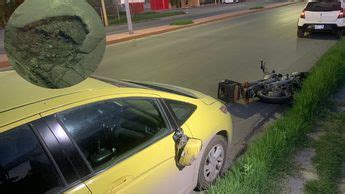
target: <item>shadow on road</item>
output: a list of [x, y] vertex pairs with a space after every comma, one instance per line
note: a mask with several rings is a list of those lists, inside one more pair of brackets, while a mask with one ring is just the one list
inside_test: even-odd
[[258, 102], [254, 102], [247, 104], [231, 103], [227, 104], [229, 111], [231, 114], [242, 119], [247, 119], [253, 116], [258, 114], [264, 118], [267, 118], [272, 116], [272, 112], [270, 110], [284, 109], [285, 106], [283, 105], [270, 104]]
[[338, 40], [338, 39], [334, 33], [328, 32], [314, 32], [309, 34], [305, 37], [307, 38], [317, 40]]

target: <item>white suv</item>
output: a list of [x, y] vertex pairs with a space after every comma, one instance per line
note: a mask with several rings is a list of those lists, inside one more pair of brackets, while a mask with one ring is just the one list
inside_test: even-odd
[[345, 16], [344, 14], [345, 0], [312, 0], [307, 3], [306, 6], [300, 16], [298, 23], [298, 27], [297, 36], [300, 37], [304, 37], [305, 32], [326, 31], [330, 31], [336, 34], [339, 39], [343, 34], [344, 29], [345, 25]]

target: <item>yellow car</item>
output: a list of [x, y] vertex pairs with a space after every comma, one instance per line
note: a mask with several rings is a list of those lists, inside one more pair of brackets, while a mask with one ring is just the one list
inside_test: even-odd
[[70, 88], [56, 90], [40, 88], [25, 81], [12, 71], [0, 73], [0, 193], [69, 193], [80, 194], [127, 193], [131, 194], [156, 193], [188, 193], [197, 188], [208, 188], [224, 170], [224, 166], [227, 162], [227, 154], [232, 135], [231, 117], [226, 107], [215, 99], [195, 91], [174, 86], [147, 82], [119, 81], [99, 77], [90, 79]]

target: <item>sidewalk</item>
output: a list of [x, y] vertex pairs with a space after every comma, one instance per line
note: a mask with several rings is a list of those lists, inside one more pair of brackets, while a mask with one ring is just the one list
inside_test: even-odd
[[[168, 24], [163, 24], [162, 21], [167, 22], [172, 19], [172, 18], [162, 19], [157, 22], [155, 27], [148, 27], [147, 26], [154, 25], [152, 24], [147, 25], [150, 22], [142, 22], [147, 24], [146, 27], [148, 28], [144, 28], [140, 30], [135, 30], [133, 34], [129, 34], [125, 32], [114, 34], [108, 29], [112, 27], [106, 27], [108, 34], [106, 38], [107, 44], [108, 45], [130, 40], [163, 33], [176, 30], [204, 24], [208, 23], [236, 17], [264, 11], [266, 10], [275, 8], [292, 4], [292, 2], [288, 2], [284, 1], [279, 3], [270, 3], [272, 2], [264, 3], [259, 3], [265, 5], [265, 8], [261, 9], [249, 10], [251, 6], [259, 4], [256, 2], [249, 2], [245, 4], [236, 4], [237, 8], [235, 9], [230, 5], [216, 5], [209, 7], [203, 7], [191, 9], [189, 10], [194, 10], [195, 13], [200, 13], [194, 15], [196, 18], [202, 15], [211, 14], [210, 16], [193, 19], [193, 24], [181, 26], [172, 26]], [[0, 68], [8, 67], [10, 66], [7, 61], [7, 58], [4, 53], [3, 48], [3, 31], [0, 31]], [[232, 11], [225, 8], [227, 7], [232, 7]], [[173, 16], [174, 21], [177, 17]], [[216, 9], [221, 12], [215, 12]], [[219, 13], [224, 12], [226, 13], [219, 14]], [[141, 25], [143, 24], [137, 23]]]

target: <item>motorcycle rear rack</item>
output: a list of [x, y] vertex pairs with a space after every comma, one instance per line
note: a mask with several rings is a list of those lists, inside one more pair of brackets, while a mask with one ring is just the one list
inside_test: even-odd
[[248, 90], [249, 86], [249, 82], [240, 83], [232, 80], [224, 80], [218, 83], [218, 99], [228, 103], [235, 103], [241, 100], [242, 99], [244, 99], [245, 103], [249, 103], [251, 99], [255, 98], [255, 92], [254, 94], [252, 90]]

